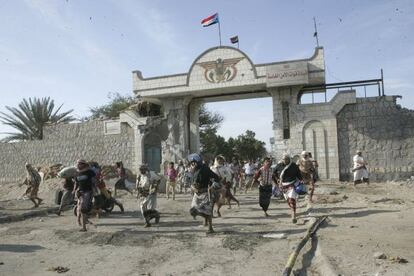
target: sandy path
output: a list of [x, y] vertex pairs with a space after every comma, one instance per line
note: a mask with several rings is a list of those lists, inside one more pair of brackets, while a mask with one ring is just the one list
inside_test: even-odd
[[[48, 267], [63, 266], [71, 268], [65, 275], [221, 275], [274, 275], [282, 270], [293, 241], [297, 239], [305, 230], [305, 225], [297, 226], [290, 223], [284, 202], [274, 202], [272, 213], [276, 214], [270, 218], [264, 218], [257, 203], [257, 194], [251, 195], [239, 197], [243, 202], [240, 208], [235, 207], [229, 210], [224, 207], [223, 218], [214, 219], [216, 235], [205, 235], [206, 228], [202, 226], [202, 220], [193, 220], [188, 211], [190, 203], [190, 195], [178, 195], [176, 201], [160, 198], [159, 203], [162, 214], [161, 223], [150, 228], [143, 228], [143, 222], [136, 210], [138, 206], [135, 200], [127, 196], [123, 198], [127, 211], [123, 215], [116, 211], [108, 217], [93, 220], [96, 227], [91, 226], [89, 233], [80, 233], [75, 223], [75, 218], [69, 210], [61, 217], [51, 215], [43, 218], [36, 218], [20, 222], [0, 225], [0, 261], [5, 262], [0, 268], [1, 275], [51, 275], [57, 272], [47, 272]], [[287, 233], [290, 239], [280, 240], [262, 238], [263, 233]]]
[[[300, 218], [297, 226], [290, 222], [286, 202], [272, 199], [269, 218], [264, 218], [259, 206], [257, 190], [245, 195], [237, 195], [241, 203], [240, 208], [234, 207], [230, 210], [223, 206], [223, 218], [214, 219], [216, 234], [206, 235], [201, 219], [193, 220], [189, 213], [190, 195], [178, 195], [176, 201], [167, 200], [160, 196], [159, 205], [162, 213], [161, 224], [148, 228], [143, 228], [143, 222], [138, 212], [138, 204], [133, 197], [123, 194], [121, 198], [127, 208], [123, 215], [116, 210], [109, 216], [93, 220], [96, 227], [91, 226], [88, 233], [80, 233], [75, 223], [75, 218], [69, 210], [61, 217], [51, 216], [0, 225], [0, 263], [0, 275], [55, 275], [56, 272], [47, 271], [49, 267], [62, 266], [70, 268], [66, 275], [281, 275], [289, 253], [306, 231], [305, 200], [300, 200]], [[319, 194], [313, 208], [313, 215], [330, 215], [328, 224], [319, 230], [317, 244], [335, 269], [342, 275], [407, 275], [414, 270], [414, 241], [412, 233], [414, 229], [413, 202], [410, 198], [411, 188], [392, 184], [391, 189], [385, 189], [383, 184], [354, 188], [337, 184], [324, 184], [319, 187]], [[318, 275], [314, 266], [316, 246], [312, 247], [310, 242], [299, 257], [295, 269], [299, 275]], [[409, 264], [400, 264], [385, 260], [373, 259], [373, 253], [377, 251], [381, 251], [390, 256], [401, 256], [408, 260]], [[283, 240], [263, 238], [264, 233], [285, 233], [288, 238]]]

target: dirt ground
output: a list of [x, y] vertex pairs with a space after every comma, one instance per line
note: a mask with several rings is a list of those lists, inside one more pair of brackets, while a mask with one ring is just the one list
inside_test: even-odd
[[[316, 192], [316, 200], [309, 214], [305, 198], [299, 201], [299, 220], [297, 224], [291, 223], [286, 202], [273, 198], [270, 208], [271, 217], [265, 218], [258, 204], [258, 191], [254, 190], [246, 194], [236, 194], [241, 203], [240, 208], [233, 205], [232, 209], [222, 208], [223, 217], [213, 219], [216, 234], [207, 235], [201, 219], [194, 220], [189, 214], [191, 195], [178, 194], [175, 201], [165, 199], [163, 194], [159, 195], [158, 205], [162, 215], [160, 224], [144, 229], [142, 218], [138, 211], [138, 203], [134, 197], [121, 191], [119, 198], [125, 205], [127, 211], [122, 214], [116, 209], [110, 214], [99, 219], [93, 218], [88, 233], [80, 233], [72, 211], [66, 211], [63, 216], [50, 215], [32, 218], [18, 222], [0, 224], [0, 275], [55, 275], [53, 268], [60, 266], [70, 269], [64, 275], [281, 275], [290, 252], [306, 233], [309, 216], [329, 215], [328, 221], [318, 230], [317, 237], [303, 248], [294, 268], [294, 275], [387, 275], [414, 275], [414, 243], [413, 186], [403, 182], [354, 186], [347, 183], [319, 183]], [[24, 192], [24, 188], [12, 184], [0, 186], [0, 214], [21, 212], [30, 207], [27, 201], [15, 200]], [[40, 190], [40, 196], [45, 198], [45, 205], [53, 206], [53, 189], [58, 186], [56, 181], [48, 180]], [[262, 237], [266, 234], [286, 234], [284, 239]], [[397, 263], [392, 257], [405, 258], [409, 263]], [[374, 258], [376, 252], [384, 253], [385, 259]]]

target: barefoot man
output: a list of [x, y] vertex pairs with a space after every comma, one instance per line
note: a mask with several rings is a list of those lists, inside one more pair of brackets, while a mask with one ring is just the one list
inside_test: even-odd
[[146, 165], [141, 165], [139, 168], [140, 175], [137, 177], [136, 187], [138, 191], [138, 197], [140, 201], [140, 207], [142, 215], [145, 219], [145, 223], [144, 227], [150, 227], [151, 225], [150, 221], [155, 218], [155, 223], [158, 224], [160, 219], [160, 213], [156, 210], [157, 206], [157, 196], [158, 186], [161, 178], [154, 173], [150, 171]]
[[[207, 165], [203, 163], [200, 154], [194, 153], [188, 156], [188, 160], [190, 163], [193, 170], [193, 175], [192, 182], [193, 180], [192, 189], [194, 192], [193, 198], [191, 206], [190, 213], [193, 217], [200, 216], [205, 219], [205, 227], [207, 224], [209, 228], [207, 233], [213, 233], [214, 231], [212, 225], [213, 206], [210, 193], [210, 189], [214, 189], [214, 186], [219, 186], [219, 177], [213, 172], [210, 169]], [[211, 183], [212, 178], [215, 181], [212, 185]]]
[[313, 174], [315, 173], [315, 169], [313, 165], [312, 161], [309, 157], [309, 153], [306, 151], [301, 152], [301, 157], [298, 161], [299, 170], [300, 170], [302, 177], [302, 179], [305, 185], [310, 186], [309, 189], [309, 200], [312, 204], [313, 200], [313, 196], [315, 187]]
[[299, 184], [299, 180], [301, 180], [302, 176], [298, 167], [295, 163], [292, 162], [290, 157], [287, 153], [283, 158], [281, 162], [279, 162], [275, 169], [275, 173], [278, 180], [280, 189], [283, 191], [285, 199], [286, 199], [289, 207], [290, 207], [291, 211], [292, 222], [295, 223], [297, 222], [296, 215], [296, 202], [298, 195], [295, 190], [295, 186]]
[[[34, 169], [31, 164], [27, 163], [25, 165], [27, 173], [26, 178], [24, 182], [28, 187], [25, 192], [25, 193], [34, 204], [33, 208], [35, 208], [39, 207], [39, 206], [43, 200], [38, 197], [38, 193], [39, 187], [41, 181], [41, 177], [37, 170]], [[38, 202], [35, 201], [37, 200]]]
[[[262, 167], [258, 170], [254, 176], [254, 178], [253, 183], [258, 182], [260, 183], [259, 187], [259, 204], [260, 206], [263, 210], [266, 217], [270, 216], [267, 212], [270, 202], [272, 194], [272, 189], [273, 183], [276, 179], [273, 175], [273, 174], [270, 168], [271, 166], [271, 159], [267, 157], [264, 159], [264, 163]], [[260, 178], [260, 182], [259, 181]]]
[[77, 203], [77, 214], [78, 224], [82, 227], [80, 231], [85, 232], [87, 231], [86, 226], [88, 222], [88, 215], [92, 208], [93, 192], [97, 190], [96, 185], [97, 181], [95, 172], [91, 169], [89, 163], [82, 159], [77, 161], [76, 167], [79, 174], [75, 177], [75, 181], [74, 192], [78, 200]]

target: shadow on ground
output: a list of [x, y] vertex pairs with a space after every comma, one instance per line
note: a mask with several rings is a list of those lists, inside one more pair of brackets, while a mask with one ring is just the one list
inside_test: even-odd
[[44, 247], [37, 245], [33, 245], [15, 244], [0, 244], [0, 252], [6, 252], [25, 253], [29, 253], [34, 252], [38, 250], [44, 249]]

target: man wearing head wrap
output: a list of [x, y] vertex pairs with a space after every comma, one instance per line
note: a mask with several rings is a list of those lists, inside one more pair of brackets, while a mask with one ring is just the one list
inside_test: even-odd
[[[193, 171], [192, 184], [192, 189], [194, 193], [190, 211], [190, 213], [194, 218], [197, 216], [201, 216], [206, 220], [204, 225], [209, 227], [208, 233], [213, 233], [214, 231], [212, 225], [213, 206], [212, 201], [211, 195], [214, 195], [214, 192], [210, 194], [210, 192], [221, 188], [221, 184], [219, 182], [219, 178], [207, 165], [203, 163], [200, 154], [194, 153], [188, 156], [188, 160], [190, 164]], [[212, 184], [212, 180], [214, 181]]]
[[299, 160], [298, 161], [299, 170], [300, 170], [304, 184], [310, 186], [309, 191], [310, 189], [310, 193], [309, 198], [310, 202], [313, 202], [314, 185], [313, 176], [314, 172], [315, 174], [315, 169], [307, 151], [303, 151]]
[[77, 161], [76, 167], [78, 172], [75, 178], [75, 185], [74, 190], [76, 195], [78, 199], [77, 204], [77, 214], [78, 224], [82, 227], [80, 231], [85, 232], [87, 231], [86, 226], [88, 219], [88, 215], [92, 208], [92, 203], [93, 195], [94, 191], [97, 191], [97, 186], [96, 188], [97, 181], [95, 172], [90, 168], [89, 163], [82, 159]]
[[138, 197], [140, 201], [140, 207], [142, 215], [145, 221], [144, 227], [151, 227], [151, 220], [154, 219], [156, 224], [159, 223], [160, 215], [158, 211], [156, 210], [157, 206], [157, 194], [158, 188], [161, 178], [154, 173], [150, 171], [146, 165], [141, 165], [139, 169], [140, 174], [137, 178], [136, 187], [138, 191]]
[[[41, 182], [41, 177], [39, 173], [33, 168], [31, 164], [27, 163], [25, 164], [27, 175], [26, 173], [26, 178], [24, 182], [28, 187], [25, 192], [25, 193], [34, 204], [34, 208], [36, 208], [40, 205], [43, 200], [38, 197], [38, 194], [39, 186]], [[37, 200], [38, 202], [35, 201]]]
[[278, 164], [275, 169], [275, 175], [278, 182], [280, 188], [283, 192], [288, 204], [291, 209], [292, 222], [295, 223], [297, 222], [296, 215], [296, 202], [298, 195], [295, 190], [295, 186], [299, 185], [299, 182], [302, 178], [299, 168], [296, 164], [292, 162], [290, 156], [287, 154], [285, 154], [282, 160]]
[[365, 182], [369, 185], [369, 177], [367, 167], [367, 163], [362, 156], [362, 151], [358, 150], [353, 158], [353, 171], [352, 169], [354, 176], [354, 186], [360, 183]]
[[[270, 202], [272, 194], [272, 187], [274, 182], [276, 182], [276, 179], [270, 167], [271, 167], [271, 159], [267, 157], [264, 159], [264, 163], [262, 167], [255, 173], [253, 182], [259, 182], [259, 204], [260, 206], [264, 212], [265, 216], [268, 217], [269, 215], [267, 212]], [[259, 181], [260, 178], [260, 183]]]
[[215, 159], [214, 164], [210, 168], [215, 174], [219, 176], [221, 187], [223, 188], [219, 189], [212, 190], [211, 193], [213, 199], [213, 207], [215, 203], [217, 206], [217, 212], [219, 217], [221, 217], [220, 209], [222, 205], [227, 203], [231, 209], [231, 200], [235, 201], [239, 205], [238, 200], [232, 195], [231, 190], [233, 172], [230, 167], [225, 164], [225, 159], [223, 155], [218, 155]]

